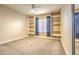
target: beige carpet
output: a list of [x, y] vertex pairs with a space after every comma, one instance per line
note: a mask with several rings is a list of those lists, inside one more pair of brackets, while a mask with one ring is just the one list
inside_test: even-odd
[[65, 53], [60, 41], [58, 40], [49, 39], [39, 38], [31, 37], [27, 37], [29, 38], [26, 38], [15, 41], [4, 44], [0, 45], [0, 54], [3, 55], [7, 55], [5, 54], [10, 55], [64, 55]]
[[[78, 55], [79, 55], [79, 41], [75, 41], [75, 54]], [[79, 40], [79, 39], [78, 38], [78, 40]]]

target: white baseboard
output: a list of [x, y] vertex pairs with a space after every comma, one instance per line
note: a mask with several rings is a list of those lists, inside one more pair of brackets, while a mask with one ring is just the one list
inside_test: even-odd
[[41, 36], [32, 36], [35, 37], [42, 38], [49, 39], [60, 40], [60, 39], [55, 38], [51, 37]]
[[11, 39], [1, 42], [0, 43], [1, 44], [2, 44], [14, 41], [19, 40], [23, 38], [27, 37], [29, 36], [21, 36], [23, 37], [14, 38], [16, 39]]
[[69, 54], [63, 42], [61, 42], [62, 45], [66, 54], [66, 55], [70, 55]]
[[35, 36], [34, 37], [44, 38], [48, 38], [50, 37], [42, 36]]

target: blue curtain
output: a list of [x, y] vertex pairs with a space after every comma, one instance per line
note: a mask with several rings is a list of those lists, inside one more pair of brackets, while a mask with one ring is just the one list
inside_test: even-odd
[[79, 38], [79, 13], [75, 13], [75, 34], [76, 38]]
[[35, 25], [36, 29], [35, 34], [38, 35], [39, 35], [39, 31], [37, 30], [39, 30], [38, 25], [39, 18], [37, 16], [36, 19], [36, 25], [35, 23], [36, 27]]
[[46, 17], [47, 21], [47, 36], [51, 36], [50, 33], [50, 16], [48, 16]]

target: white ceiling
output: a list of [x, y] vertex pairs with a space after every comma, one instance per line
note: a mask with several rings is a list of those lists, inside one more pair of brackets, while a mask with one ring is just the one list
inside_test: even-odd
[[60, 9], [62, 6], [61, 4], [36, 4], [34, 5], [39, 6], [41, 7], [37, 8], [37, 12], [35, 13], [34, 13], [32, 8], [32, 4], [5, 4], [5, 6], [6, 6], [20, 12], [26, 15], [30, 15], [31, 16], [37, 14], [35, 15], [40, 14], [42, 14], [50, 12], [54, 11], [53, 12]]

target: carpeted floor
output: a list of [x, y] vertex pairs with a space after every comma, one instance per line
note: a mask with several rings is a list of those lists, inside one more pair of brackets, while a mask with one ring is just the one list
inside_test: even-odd
[[0, 45], [0, 55], [64, 55], [65, 53], [60, 41], [60, 40], [46, 39], [42, 38], [28, 37], [26, 38], [15, 41], [7, 43]]
[[[75, 41], [75, 54], [78, 55], [79, 55], [79, 41]], [[79, 39], [78, 38], [78, 40], [79, 40]]]

